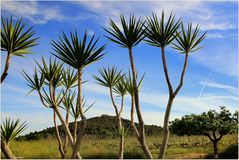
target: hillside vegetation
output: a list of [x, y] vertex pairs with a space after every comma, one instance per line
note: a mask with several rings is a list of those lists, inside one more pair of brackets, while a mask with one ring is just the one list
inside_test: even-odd
[[[87, 124], [85, 134], [87, 136], [89, 136], [102, 139], [105, 138], [116, 138], [117, 136], [117, 126], [116, 117], [114, 116], [103, 115], [99, 117], [94, 117], [87, 120]], [[56, 132], [54, 127], [50, 127], [41, 131], [31, 132], [30, 133], [25, 135], [18, 138], [18, 140], [34, 140], [45, 139], [50, 137], [54, 137]], [[161, 134], [162, 129], [160, 126], [152, 125], [145, 125], [145, 132], [146, 136], [157, 136]], [[130, 121], [126, 119], [122, 119], [123, 124], [126, 129], [128, 130], [127, 135], [127, 136], [131, 136], [134, 134], [132, 129], [130, 126]], [[65, 136], [64, 131], [62, 125], [59, 125], [59, 130], [63, 138]], [[74, 124], [69, 122], [69, 127], [71, 131], [72, 133], [73, 131]], [[81, 122], [82, 121], [78, 121], [78, 127]], [[138, 127], [138, 125], [136, 122], [136, 127]]]

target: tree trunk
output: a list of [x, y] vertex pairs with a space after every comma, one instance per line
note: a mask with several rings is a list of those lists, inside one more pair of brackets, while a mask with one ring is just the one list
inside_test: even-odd
[[6, 141], [1, 140], [1, 149], [4, 154], [7, 160], [8, 159], [16, 159], [16, 158], [10, 149], [8, 143], [4, 142]]
[[[68, 137], [65, 132], [65, 136], [63, 148], [63, 149], [65, 156], [67, 152], [68, 141]], [[65, 120], [67, 125], [67, 128], [69, 128], [69, 110], [66, 111], [66, 116]]]
[[215, 141], [213, 142], [214, 148], [214, 159], [218, 159], [218, 149], [217, 142], [219, 141]]
[[1, 77], [1, 83], [4, 81], [8, 74], [9, 67], [10, 63], [10, 59], [11, 55], [9, 51], [6, 58], [5, 67]]
[[71, 156], [71, 158], [76, 158], [76, 155], [78, 151], [83, 138], [86, 126], [86, 117], [84, 116], [84, 112], [82, 106], [82, 71], [81, 67], [78, 71], [78, 103], [79, 103], [78, 105], [80, 113], [81, 118], [81, 122], [82, 122], [80, 126], [80, 132], [78, 133], [76, 141], [73, 152]]
[[120, 135], [120, 142], [119, 147], [120, 145], [119, 150], [118, 159], [123, 159], [124, 151], [124, 132], [121, 130], [123, 129], [122, 124], [121, 117], [119, 117], [118, 120], [118, 131]]
[[[64, 130], [70, 141], [70, 145], [71, 145], [73, 152], [74, 150], [74, 141], [71, 133], [68, 127], [67, 126], [67, 125], [62, 116], [58, 108], [56, 107], [54, 108], [58, 117], [62, 124]], [[81, 157], [78, 151], [76, 154], [78, 159], [79, 157], [81, 160]]]
[[163, 134], [162, 144], [161, 144], [159, 156], [158, 158], [160, 159], [164, 159], [165, 155], [166, 148], [168, 144], [169, 132], [169, 128], [168, 126], [171, 109], [173, 102], [174, 99], [183, 85], [184, 76], [185, 74], [188, 62], [188, 53], [185, 53], [185, 58], [183, 67], [181, 75], [179, 84], [174, 92], [173, 90], [168, 73], [167, 65], [165, 55], [164, 47], [161, 47], [162, 59], [164, 72], [168, 88], [169, 92], [169, 97], [167, 105], [164, 119]]
[[169, 97], [169, 98], [166, 111], [164, 119], [163, 134], [162, 145], [161, 143], [159, 157], [157, 158], [162, 159], [164, 159], [166, 149], [168, 142], [169, 134], [170, 134], [169, 130], [169, 126], [168, 126], [170, 114], [171, 109], [174, 97], [170, 96]]
[[61, 158], [64, 159], [65, 157], [65, 153], [64, 153], [61, 140], [58, 127], [56, 123], [56, 113], [53, 109], [53, 118], [54, 126], [56, 130], [56, 135], [58, 143], [58, 148], [61, 155]]
[[144, 124], [143, 119], [141, 113], [141, 108], [139, 102], [138, 88], [136, 79], [137, 79], [136, 73], [136, 69], [134, 63], [132, 52], [132, 48], [129, 48], [129, 55], [131, 67], [132, 72], [133, 76], [133, 85], [134, 91], [135, 103], [137, 115], [138, 116], [139, 126], [140, 143], [146, 158], [149, 159], [153, 159], [153, 158], [149, 149], [146, 143], [145, 136]]
[[73, 136], [75, 143], [77, 139], [77, 119], [75, 119], [74, 122], [74, 138]]
[[131, 99], [131, 126], [137, 138], [138, 140], [139, 138], [139, 134], [134, 122], [134, 97], [132, 94]]

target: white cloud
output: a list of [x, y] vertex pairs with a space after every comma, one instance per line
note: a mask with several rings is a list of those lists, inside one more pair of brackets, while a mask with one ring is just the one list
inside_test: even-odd
[[3, 1], [2, 4], [2, 10], [7, 12], [11, 14], [15, 17], [22, 17], [26, 18], [30, 20], [35, 24], [44, 24], [51, 20], [54, 20], [61, 21], [67, 18], [61, 13], [60, 9], [55, 6], [51, 6], [49, 7], [40, 5], [38, 2], [34, 1], [23, 1], [19, 2], [15, 1]]
[[221, 34], [219, 33], [208, 33], [207, 35], [207, 39], [220, 39], [225, 37]]
[[237, 95], [237, 88], [229, 85], [222, 84], [217, 82], [211, 81], [202, 81], [198, 84], [204, 85], [208, 87], [216, 88], [220, 89], [224, 89], [232, 93]]

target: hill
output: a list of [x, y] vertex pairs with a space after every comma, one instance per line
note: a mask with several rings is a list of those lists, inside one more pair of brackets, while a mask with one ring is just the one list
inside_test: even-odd
[[[103, 115], [99, 117], [94, 117], [87, 120], [87, 124], [86, 128], [85, 135], [86, 136], [94, 137], [102, 139], [103, 138], [113, 138], [117, 137], [117, 126], [116, 117], [113, 116]], [[18, 138], [18, 140], [22, 139], [31, 140], [35, 140], [42, 139], [55, 136], [55, 129], [54, 127], [50, 127], [45, 129], [41, 131], [30, 132], [30, 133], [25, 135]], [[162, 130], [162, 128], [158, 126], [154, 125], [145, 125], [145, 132], [146, 136], [155, 136], [160, 134]], [[130, 126], [130, 120], [124, 119], [122, 119], [123, 124], [126, 129], [128, 129], [127, 136], [131, 136], [134, 134], [132, 129]], [[59, 130], [62, 136], [64, 136], [64, 131], [62, 125], [59, 125]], [[69, 127], [71, 132], [73, 132], [73, 123], [69, 123]], [[81, 121], [78, 121], [78, 126], [80, 125]], [[136, 127], [138, 127], [138, 125], [136, 122]]]

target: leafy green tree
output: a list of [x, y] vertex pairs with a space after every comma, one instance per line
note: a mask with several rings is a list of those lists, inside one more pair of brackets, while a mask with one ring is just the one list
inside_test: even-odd
[[79, 110], [80, 115], [82, 122], [80, 127], [80, 131], [77, 136], [77, 138], [71, 158], [76, 158], [85, 130], [86, 124], [86, 117], [85, 117], [82, 104], [83, 104], [82, 99], [82, 83], [83, 69], [89, 65], [103, 58], [104, 54], [103, 52], [105, 48], [105, 44], [99, 47], [97, 45], [99, 38], [95, 40], [95, 35], [94, 35], [88, 40], [86, 31], [83, 38], [83, 40], [79, 40], [77, 32], [75, 31], [74, 33], [70, 33], [70, 38], [67, 37], [63, 31], [62, 36], [59, 36], [59, 40], [55, 41], [52, 41], [52, 43], [54, 51], [53, 55], [54, 55], [61, 60], [72, 67], [77, 70], [78, 80], [78, 102], [77, 106]]
[[[188, 63], [188, 57], [189, 53], [194, 52], [202, 48], [198, 46], [203, 40], [206, 36], [206, 32], [199, 36], [199, 32], [200, 30], [198, 25], [193, 30], [192, 24], [188, 24], [188, 28], [185, 29], [183, 24], [180, 19], [175, 22], [175, 17], [171, 13], [166, 23], [165, 21], [164, 12], [163, 12], [159, 23], [156, 13], [151, 16], [153, 17], [148, 17], [146, 21], [147, 26], [145, 28], [145, 33], [147, 38], [146, 42], [150, 45], [161, 48], [161, 52], [164, 72], [169, 92], [169, 97], [167, 105], [164, 119], [163, 130], [163, 135], [162, 144], [160, 148], [159, 159], [164, 158], [165, 154], [166, 147], [168, 143], [169, 133], [169, 126], [168, 128], [169, 118], [173, 102], [176, 96], [183, 85], [184, 78]], [[182, 54], [185, 55], [184, 63], [179, 83], [175, 90], [173, 90], [168, 71], [165, 54], [165, 47], [171, 44], [175, 39], [177, 43], [173, 43], [173, 48], [177, 50]], [[179, 32], [177, 31], [181, 23], [181, 31]]]
[[224, 107], [220, 107], [220, 112], [214, 111], [216, 110], [211, 110], [207, 112], [203, 112], [202, 114], [198, 115], [193, 114], [191, 115], [186, 115], [184, 116], [180, 119], [175, 119], [175, 120], [171, 122], [170, 129], [174, 134], [181, 135], [203, 135], [208, 137], [213, 144], [214, 150], [214, 158], [217, 159], [218, 157], [218, 143], [223, 137], [225, 135], [238, 131], [238, 123], [236, 115], [237, 111], [235, 114], [231, 114], [229, 110]]
[[28, 28], [26, 28], [26, 23], [22, 24], [22, 19], [16, 21], [15, 25], [12, 20], [12, 17], [8, 19], [3, 19], [5, 18], [1, 17], [2, 24], [1, 33], [1, 50], [6, 52], [7, 54], [5, 65], [5, 67], [1, 76], [1, 83], [4, 81], [8, 74], [9, 67], [10, 65], [10, 61], [12, 56], [18, 56], [23, 57], [27, 54], [31, 53], [27, 50], [30, 48], [36, 45], [37, 45], [36, 40], [39, 38], [33, 38], [33, 37], [35, 33], [32, 29], [32, 27]]
[[[124, 103], [124, 97], [127, 93], [127, 91], [123, 81], [124, 81], [121, 69], [120, 71], [115, 67], [111, 67], [113, 68], [108, 67], [107, 69], [105, 68], [99, 69], [100, 77], [94, 76], [93, 77], [97, 82], [99, 84], [105, 87], [109, 88], [109, 92], [112, 103], [115, 110], [116, 117], [118, 126], [118, 132], [120, 136], [119, 152], [118, 157], [119, 159], [123, 159], [124, 151], [124, 138], [125, 134], [124, 132], [124, 128], [122, 125], [121, 115], [123, 111]], [[114, 92], [120, 96], [121, 98], [121, 104], [120, 108], [116, 105], [113, 93]]]
[[27, 128], [27, 124], [24, 122], [25, 123], [20, 123], [20, 119], [17, 119], [16, 121], [9, 119], [11, 118], [6, 118], [2, 125], [1, 126], [1, 149], [7, 159], [16, 159], [15, 155], [12, 152], [9, 147], [9, 142], [13, 140], [18, 136]]
[[109, 23], [110, 27], [109, 28], [104, 30], [111, 36], [106, 36], [109, 40], [115, 43], [124, 48], [127, 48], [129, 56], [133, 80], [134, 93], [135, 101], [135, 105], [139, 123], [139, 134], [140, 138], [139, 141], [146, 157], [146, 158], [151, 159], [153, 158], [151, 153], [146, 143], [145, 136], [145, 132], [144, 123], [141, 111], [137, 84], [137, 80], [136, 69], [133, 56], [133, 51], [132, 53], [133, 48], [143, 40], [145, 36], [144, 33], [144, 22], [142, 22], [140, 18], [138, 20], [134, 15], [130, 15], [130, 17], [128, 23], [126, 22], [125, 17], [121, 14], [120, 19], [121, 25], [123, 29], [121, 30], [118, 25], [117, 26], [111, 18]]

